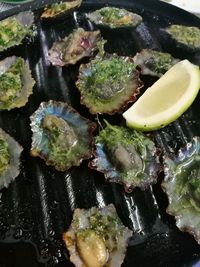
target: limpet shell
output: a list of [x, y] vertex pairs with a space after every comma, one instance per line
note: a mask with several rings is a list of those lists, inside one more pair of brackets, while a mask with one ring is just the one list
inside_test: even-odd
[[165, 177], [163, 182], [162, 187], [164, 191], [167, 195], [169, 200], [169, 204], [167, 208], [167, 212], [171, 215], [175, 216], [176, 224], [178, 228], [182, 231], [186, 231], [193, 235], [197, 242], [200, 244], [200, 215], [199, 217], [200, 209], [200, 137], [194, 137], [192, 141], [188, 143], [186, 147], [180, 149], [177, 155], [164, 155], [163, 161], [164, 165], [164, 169]]
[[113, 114], [117, 112], [121, 112], [125, 108], [127, 104], [136, 100], [136, 96], [139, 94], [140, 90], [143, 86], [142, 82], [139, 78], [139, 73], [136, 69], [136, 65], [132, 62], [132, 58], [124, 57], [120, 57], [115, 54], [111, 55], [106, 54], [102, 56], [102, 55], [97, 54], [96, 58], [92, 60], [87, 64], [81, 64], [79, 71], [79, 76], [76, 85], [79, 90], [81, 94], [81, 103], [85, 105], [89, 109], [90, 113], [95, 114], [102, 113]]
[[[0, 99], [0, 110], [10, 110], [14, 108], [19, 108], [25, 105], [28, 101], [29, 97], [32, 93], [35, 82], [31, 75], [31, 72], [28, 66], [25, 62], [23, 58], [14, 56], [13, 56], [3, 59], [5, 60], [0, 61], [0, 82], [1, 86]], [[10, 84], [10, 86], [7, 85]]]
[[72, 222], [70, 227], [68, 231], [63, 234], [63, 239], [70, 254], [70, 261], [73, 262], [76, 267], [81, 267], [85, 266], [90, 267], [98, 266], [115, 267], [120, 267], [124, 259], [128, 242], [133, 232], [126, 227], [125, 227], [118, 216], [115, 208], [113, 204], [109, 204], [109, 205], [102, 208], [93, 207], [87, 210], [81, 209], [75, 209]]
[[136, 186], [143, 190], [147, 189], [150, 185], [157, 182], [158, 173], [162, 170], [159, 160], [159, 151], [152, 140], [143, 134], [132, 129], [121, 126], [112, 125], [106, 122], [106, 126], [95, 139], [96, 149], [94, 153], [95, 158], [89, 163], [89, 167], [103, 173], [106, 179], [110, 182], [123, 184], [126, 191], [131, 192]]
[[25, 11], [11, 17], [9, 17], [1, 21], [0, 22], [0, 52], [1, 52], [11, 47], [21, 44], [22, 40], [28, 35], [32, 35], [32, 30], [30, 29], [34, 21], [34, 17], [32, 12], [30, 11]]
[[42, 102], [39, 107], [30, 118], [31, 120], [31, 128], [33, 133], [32, 142], [31, 155], [37, 157], [37, 156], [45, 160], [46, 164], [54, 166], [58, 171], [65, 171], [74, 166], [79, 166], [83, 159], [89, 159], [92, 155], [92, 147], [93, 143], [92, 134], [96, 126], [96, 124], [80, 116], [72, 107], [65, 103], [51, 100], [48, 102]]
[[98, 50], [98, 41], [99, 43], [101, 39], [100, 32], [98, 31], [86, 31], [82, 28], [78, 28], [73, 31], [70, 35], [66, 37], [62, 40], [55, 42], [52, 47], [49, 51], [49, 59], [53, 65], [60, 66], [66, 66], [71, 64], [75, 64], [80, 60], [85, 57], [87, 57], [91, 56], [94, 52]]

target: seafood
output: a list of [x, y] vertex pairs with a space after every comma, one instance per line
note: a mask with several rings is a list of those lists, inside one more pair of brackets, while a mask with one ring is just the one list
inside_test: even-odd
[[12, 56], [0, 61], [0, 110], [10, 110], [14, 108], [19, 108], [25, 105], [28, 101], [29, 96], [32, 94], [33, 87], [35, 82], [31, 75], [31, 72], [27, 64], [25, 63], [23, 58], [19, 57]]
[[39, 107], [31, 117], [31, 128], [33, 132], [31, 154], [33, 156], [38, 156], [45, 160], [46, 164], [54, 166], [58, 171], [65, 171], [73, 166], [79, 166], [83, 159], [90, 159], [92, 152], [92, 133], [97, 125], [82, 117], [71, 107], [65, 103], [50, 100], [49, 102], [42, 102]]
[[166, 31], [171, 37], [173, 39], [176, 41], [178, 47], [182, 47], [188, 50], [196, 52], [194, 51], [199, 51], [200, 49], [200, 29], [196, 27], [180, 25], [170, 25], [166, 30]]
[[54, 43], [52, 47], [49, 52], [49, 59], [53, 65], [61, 66], [65, 66], [71, 64], [76, 64], [76, 62], [85, 57], [89, 57], [90, 56], [97, 50], [98, 50], [98, 43], [101, 39], [99, 31], [86, 31], [82, 28], [78, 28], [73, 31], [69, 36], [60, 41]]
[[1, 21], [0, 22], [0, 52], [1, 52], [11, 47], [21, 44], [22, 40], [28, 35], [32, 35], [32, 32], [31, 27], [33, 23], [34, 20], [33, 13], [29, 11], [25, 11], [27, 12], [22, 12], [14, 16], [5, 19]]
[[101, 267], [105, 266], [110, 267], [120, 267], [124, 259], [128, 241], [133, 232], [123, 225], [117, 214], [117, 213], [113, 204], [111, 204], [101, 209], [94, 207], [88, 210], [80, 209], [76, 209], [74, 212], [73, 219], [70, 227], [68, 231], [63, 234], [63, 239], [70, 253], [70, 259], [76, 267]]
[[194, 137], [192, 141], [188, 143], [186, 147], [179, 150], [177, 156], [173, 155], [164, 157], [164, 167], [165, 177], [162, 186], [167, 195], [169, 200], [169, 204], [166, 212], [174, 216], [175, 216], [177, 226], [180, 230], [189, 232], [191, 234], [195, 237], [196, 241], [200, 244], [200, 218], [199, 214], [200, 210], [200, 137]]
[[108, 27], [112, 29], [128, 27], [135, 27], [139, 25], [142, 21], [142, 17], [137, 14], [133, 13], [121, 8], [111, 7], [104, 7], [88, 14], [87, 13], [87, 17], [94, 23], [99, 26], [101, 26]]
[[9, 184], [19, 175], [20, 171], [19, 169], [20, 165], [20, 156], [23, 149], [13, 138], [0, 128], [0, 190], [4, 187], [8, 187]]
[[168, 53], [161, 52], [149, 49], [143, 49], [143, 50], [136, 54], [134, 58], [134, 62], [139, 66], [141, 70], [141, 74], [146, 75], [150, 75], [160, 77], [174, 65], [180, 60], [174, 58]]
[[51, 7], [45, 8], [45, 9], [41, 16], [41, 18], [45, 18], [46, 19], [50, 18], [54, 18], [58, 17], [62, 15], [65, 15], [72, 12], [72, 11], [80, 6], [82, 2], [82, 0], [72, 0], [68, 1], [59, 3], [55, 3], [50, 6]]
[[157, 182], [158, 173], [161, 169], [161, 166], [159, 162], [159, 154], [156, 148], [154, 143], [147, 137], [141, 133], [121, 126], [115, 126], [110, 124], [106, 121], [106, 126], [100, 133], [96, 138], [95, 142], [96, 146], [95, 157], [89, 165], [92, 168], [104, 173], [105, 177], [109, 182], [113, 182], [123, 184], [126, 191], [131, 192], [133, 188], [138, 187], [144, 190], [152, 184]]
[[136, 96], [139, 92], [143, 85], [139, 78], [139, 73], [136, 69], [135, 64], [133, 63], [131, 58], [125, 57], [120, 57], [115, 54], [111, 55], [105, 55], [103, 56], [98, 54], [95, 59], [91, 60], [88, 64], [81, 64], [79, 71], [79, 77], [76, 83], [77, 87], [81, 94], [81, 103], [87, 106], [91, 114], [104, 113], [113, 114], [122, 110], [127, 104], [136, 100]]

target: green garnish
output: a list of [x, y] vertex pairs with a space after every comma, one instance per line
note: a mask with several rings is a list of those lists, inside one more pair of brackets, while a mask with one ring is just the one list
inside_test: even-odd
[[114, 58], [108, 59], [93, 61], [91, 65], [91, 75], [89, 75], [85, 78], [86, 84], [86, 88], [88, 88], [89, 94], [93, 97], [99, 97], [103, 99], [104, 100], [110, 99], [110, 97], [112, 97], [117, 93], [123, 90], [123, 85], [121, 84], [125, 83], [127, 78], [129, 78], [135, 68], [135, 66], [133, 63], [127, 62], [122, 58], [118, 57]]
[[66, 121], [61, 118], [57, 117], [53, 115], [48, 115], [43, 119], [42, 126], [48, 135], [49, 145], [49, 149], [51, 152], [49, 158], [49, 159], [55, 161], [60, 163], [58, 164], [64, 165], [69, 156], [71, 150], [73, 146], [74, 146], [78, 143], [77, 137], [73, 129]]
[[18, 95], [19, 95], [22, 88], [22, 80], [21, 76], [23, 72], [24, 64], [24, 62], [22, 58], [17, 58], [17, 59], [13, 64], [4, 74], [0, 76], [0, 102], [4, 102], [5, 105], [9, 105], [16, 97]]
[[6, 169], [7, 169], [9, 165], [10, 159], [9, 147], [7, 142], [3, 135], [1, 133], [0, 136], [0, 175], [2, 175]]
[[[108, 7], [110, 8], [102, 8], [100, 11], [100, 13], [102, 17], [102, 21], [105, 23], [116, 23], [118, 24], [120, 19], [124, 18], [125, 16], [124, 11], [123, 13], [123, 9], [114, 8]], [[131, 23], [131, 21], [132, 17], [130, 16], [126, 16]]]
[[180, 25], [171, 25], [168, 29], [167, 27], [167, 32], [179, 43], [194, 49], [200, 49], [200, 29], [196, 27], [191, 27]]

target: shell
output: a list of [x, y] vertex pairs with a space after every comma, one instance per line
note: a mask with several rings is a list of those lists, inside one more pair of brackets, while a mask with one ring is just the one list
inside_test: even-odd
[[50, 18], [56, 18], [66, 14], [70, 13], [75, 9], [81, 6], [82, 0], [71, 0], [66, 2], [56, 3], [52, 4], [49, 8], [45, 8], [44, 12], [42, 13], [41, 18], [47, 19]]
[[21, 44], [22, 40], [28, 35], [32, 35], [32, 30], [30, 29], [34, 21], [34, 17], [32, 12], [30, 11], [26, 11], [20, 13], [16, 15], [5, 19], [1, 21], [0, 22], [0, 52], [1, 52], [11, 47]]
[[92, 168], [104, 173], [106, 179], [110, 182], [120, 183], [124, 185], [125, 191], [130, 192], [136, 187], [138, 187], [145, 191], [151, 184], [157, 183], [158, 172], [161, 172], [161, 166], [159, 162], [159, 152], [153, 141], [141, 133], [125, 127], [111, 125], [106, 121], [107, 126], [100, 133], [96, 138], [95, 143], [96, 145], [95, 158], [88, 166]]
[[[0, 130], [0, 152], [1, 150], [0, 157], [0, 165], [2, 164], [7, 166], [0, 166], [0, 189], [4, 187], [8, 187], [9, 184], [19, 175], [20, 171], [19, 169], [20, 165], [20, 156], [23, 149], [13, 138], [1, 129]], [[8, 166], [6, 163], [5, 160], [5, 153], [7, 154]]]
[[111, 7], [104, 7], [88, 14], [87, 13], [87, 18], [92, 22], [99, 26], [101, 26], [108, 27], [112, 29], [125, 28], [129, 27], [134, 28], [139, 25], [142, 21], [142, 17], [137, 14], [133, 13], [121, 8]]
[[70, 261], [73, 262], [76, 267], [81, 267], [85, 266], [90, 267], [102, 266], [113, 267], [120, 267], [124, 259], [128, 242], [133, 232], [123, 225], [117, 214], [116, 210], [113, 204], [111, 204], [103, 208], [99, 208], [93, 207], [88, 210], [80, 209], [76, 209], [74, 212], [72, 223], [68, 231], [63, 234], [63, 239], [69, 251], [70, 255]]
[[[19, 108], [25, 105], [28, 101], [29, 96], [32, 94], [33, 87], [35, 82], [31, 75], [31, 71], [25, 62], [23, 58], [19, 57], [12, 56], [0, 61], [0, 82], [1, 86], [0, 101], [0, 110], [10, 110], [14, 108]], [[7, 87], [9, 83], [11, 86]]]
[[86, 31], [82, 28], [78, 28], [73, 31], [68, 37], [66, 37], [62, 40], [54, 43], [52, 47], [49, 51], [49, 59], [53, 65], [60, 66], [66, 66], [71, 64], [75, 64], [82, 58], [91, 56], [97, 49], [98, 51], [98, 43], [101, 39], [100, 32], [98, 31]]
[[200, 50], [200, 29], [196, 27], [193, 26], [193, 27], [181, 25], [170, 25], [166, 30], [166, 31], [176, 43], [178, 48], [180, 47], [192, 52], [195, 52]]
[[141, 74], [146, 75], [150, 75], [160, 77], [166, 72], [174, 65], [181, 60], [173, 58], [169, 53], [167, 53], [161, 52], [149, 49], [144, 49], [142, 50], [136, 54], [133, 60], [140, 68], [141, 70]]
[[162, 184], [163, 189], [167, 195], [169, 200], [169, 204], [167, 209], [167, 213], [171, 215], [175, 216], [176, 222], [177, 227], [182, 231], [186, 231], [193, 235], [198, 243], [200, 244], [200, 215], [199, 217], [200, 209], [200, 137], [194, 137], [191, 143], [188, 143], [186, 147], [179, 150], [177, 156], [173, 155], [169, 156], [165, 155], [164, 160], [164, 170], [165, 176], [164, 181]]
[[81, 103], [88, 107], [91, 114], [104, 113], [113, 114], [117, 112], [121, 112], [125, 108], [127, 104], [136, 100], [136, 96], [138, 95], [140, 90], [143, 86], [143, 84], [139, 78], [139, 73], [136, 69], [135, 64], [133, 63], [131, 58], [125, 57], [120, 57], [115, 54], [111, 55], [104, 55], [103, 57], [98, 54], [95, 59], [91, 60], [88, 64], [81, 64], [79, 71], [79, 77], [76, 85], [79, 90], [81, 94]]
[[31, 154], [33, 156], [38, 156], [45, 160], [46, 164], [54, 166], [58, 171], [65, 171], [73, 166], [79, 166], [83, 159], [89, 159], [92, 154], [92, 143], [93, 145], [92, 133], [97, 125], [82, 117], [71, 107], [67, 104], [62, 102], [58, 102], [50, 100], [49, 102], [42, 102], [39, 107], [31, 117], [31, 128], [33, 132]]

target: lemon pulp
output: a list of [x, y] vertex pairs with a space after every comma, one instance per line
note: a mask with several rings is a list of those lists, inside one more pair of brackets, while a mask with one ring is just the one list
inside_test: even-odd
[[200, 75], [199, 68], [195, 65], [191, 63], [187, 60], [182, 60], [184, 61], [179, 62], [163, 75], [159, 80], [146, 90], [146, 92], [140, 97], [138, 101], [131, 106], [123, 115], [126, 120], [128, 126], [133, 127], [140, 130], [147, 131], [157, 129], [162, 127], [175, 120], [191, 105], [195, 98], [199, 90], [200, 84]]

